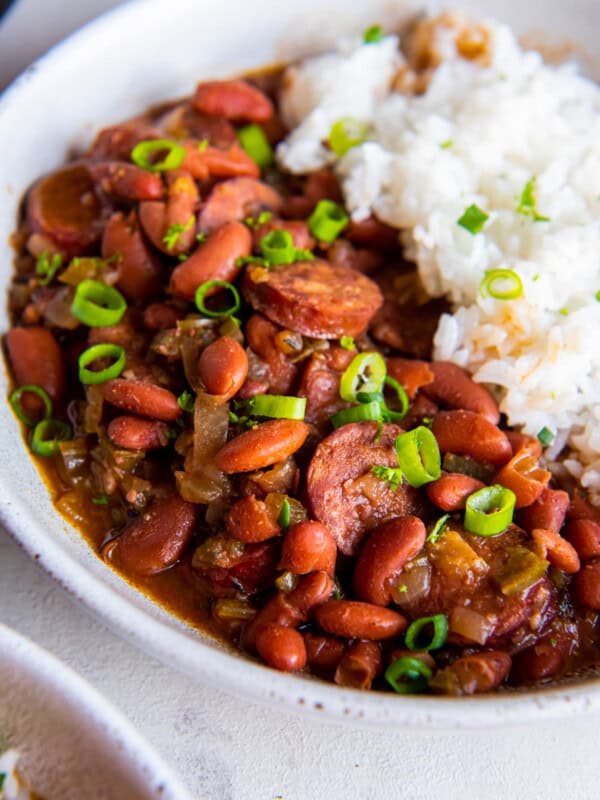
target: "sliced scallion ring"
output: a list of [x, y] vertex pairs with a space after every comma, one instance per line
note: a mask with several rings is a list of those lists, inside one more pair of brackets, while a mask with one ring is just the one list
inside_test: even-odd
[[287, 530], [290, 525], [291, 516], [290, 509], [290, 504], [288, 498], [286, 497], [283, 502], [280, 512], [278, 516], [277, 523], [282, 530]]
[[384, 383], [394, 389], [397, 397], [401, 405], [401, 411], [393, 411], [386, 406], [386, 420], [391, 421], [398, 421], [404, 418], [408, 410], [410, 403], [407, 393], [401, 384], [393, 378], [387, 375], [385, 376]]
[[441, 474], [441, 456], [437, 441], [431, 430], [424, 426], [420, 426], [400, 435], [396, 439], [395, 445], [399, 466], [409, 484], [414, 487], [418, 488], [439, 478]]
[[[195, 293], [195, 304], [199, 311], [208, 317], [215, 318], [232, 316], [239, 310], [241, 303], [240, 295], [236, 287], [232, 284], [228, 282], [220, 280], [210, 280], [201, 284], [197, 289]], [[228, 291], [232, 296], [232, 304], [224, 309], [213, 310], [206, 308], [205, 299], [209, 292], [212, 294], [214, 289], [223, 289]]]
[[240, 128], [237, 132], [237, 137], [242, 147], [247, 154], [260, 168], [266, 167], [273, 163], [274, 157], [272, 148], [262, 128], [256, 124], [250, 124]]
[[[138, 143], [133, 149], [131, 153], [131, 159], [133, 163], [142, 168], [154, 172], [160, 172], [179, 168], [183, 162], [185, 157], [185, 149], [180, 145], [173, 141], [166, 139], [157, 139], [155, 140], [146, 140]], [[165, 154], [159, 161], [155, 157], [161, 154]]]
[[305, 416], [306, 404], [306, 397], [283, 396], [263, 394], [259, 394], [252, 397], [247, 403], [247, 405], [253, 416], [298, 420], [303, 420]]
[[[443, 646], [446, 640], [448, 632], [448, 620], [446, 615], [442, 614], [438, 614], [427, 617], [423, 617], [412, 622], [408, 628], [405, 635], [405, 643], [407, 648], [412, 651], [421, 651], [428, 652], [439, 649]], [[422, 633], [431, 626], [434, 630], [424, 643]]]
[[262, 238], [260, 242], [260, 248], [264, 257], [271, 265], [290, 264], [295, 260], [295, 255], [296, 251], [292, 237], [288, 230], [276, 229], [271, 231]]
[[[79, 357], [78, 365], [79, 367], [79, 378], [82, 383], [90, 385], [100, 384], [118, 377], [121, 373], [125, 365], [126, 357], [124, 348], [118, 345], [112, 344], [99, 344], [91, 347], [84, 351]], [[109, 366], [99, 371], [95, 371], [88, 368], [94, 361], [106, 358], [114, 359], [113, 363]]]
[[308, 226], [311, 233], [320, 241], [330, 243], [334, 241], [347, 226], [349, 222], [349, 218], [342, 208], [336, 203], [330, 200], [320, 200], [308, 220]]
[[343, 374], [340, 381], [340, 397], [347, 402], [357, 402], [357, 392], [369, 393], [370, 392], [381, 393], [386, 375], [386, 366], [385, 361], [379, 353], [367, 352], [355, 356]]
[[512, 522], [516, 503], [516, 496], [511, 490], [497, 484], [479, 490], [469, 496], [466, 502], [464, 525], [465, 529], [471, 533], [481, 536], [496, 536], [506, 530]]
[[68, 440], [71, 436], [72, 432], [70, 426], [61, 421], [53, 419], [44, 419], [36, 424], [31, 437], [31, 449], [36, 455], [44, 457], [50, 457], [56, 455], [59, 451], [59, 442]]
[[389, 665], [385, 672], [385, 679], [397, 694], [412, 694], [422, 692], [428, 688], [429, 682], [433, 674], [432, 670], [421, 660], [415, 657], [404, 656], [396, 660]]
[[53, 408], [52, 401], [47, 393], [42, 387], [32, 384], [28, 384], [15, 389], [11, 394], [9, 400], [11, 406], [14, 412], [21, 422], [29, 427], [36, 425], [40, 420], [30, 418], [25, 412], [21, 404], [21, 399], [24, 394], [35, 394], [42, 402], [44, 407], [42, 420], [50, 418], [52, 414]]
[[350, 423], [368, 421], [380, 421], [382, 414], [382, 404], [376, 401], [363, 404], [339, 411], [330, 418], [331, 423], [336, 429], [342, 426]]
[[81, 322], [91, 327], [104, 327], [117, 324], [122, 318], [127, 308], [127, 303], [124, 297], [118, 290], [99, 281], [93, 280], [83, 280], [77, 286], [71, 306], [71, 313]]
[[353, 117], [344, 117], [334, 123], [329, 133], [328, 142], [329, 146], [336, 156], [341, 157], [351, 149], [365, 141], [368, 134], [368, 125], [365, 123]]
[[521, 278], [514, 270], [508, 269], [495, 269], [486, 272], [485, 276], [480, 285], [480, 292], [483, 297], [489, 296], [499, 300], [513, 300], [522, 296], [523, 292], [523, 284]]

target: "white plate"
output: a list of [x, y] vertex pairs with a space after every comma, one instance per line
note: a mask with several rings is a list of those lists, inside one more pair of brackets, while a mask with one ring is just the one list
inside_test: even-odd
[[34, 790], [47, 800], [186, 800], [192, 798], [155, 751], [137, 732], [128, 721], [93, 688], [54, 657], [0, 623], [0, 752], [10, 748], [18, 749], [20, 756], [18, 767]]
[[[395, 2], [388, 0], [303, 0], [299, 3], [264, 0], [242, 1], [138, 0], [109, 13], [64, 42], [30, 68], [0, 99], [0, 140], [3, 144], [0, 183], [0, 293], [4, 292], [10, 280], [12, 254], [7, 244], [23, 192], [37, 176], [61, 164], [70, 147], [87, 143], [97, 128], [124, 118], [160, 100], [190, 92], [199, 78], [231, 75], [252, 67], [280, 62], [327, 47], [340, 32], [360, 31], [374, 22], [391, 22], [420, 7], [439, 8], [440, 2]], [[302, 676], [283, 675], [228, 652], [221, 645], [173, 618], [110, 571], [92, 552], [79, 535], [56, 514], [42, 482], [26, 452], [18, 426], [6, 404], [0, 403], [0, 514], [8, 529], [29, 553], [71, 593], [121, 635], [192, 676], [248, 698], [310, 711], [339, 720], [357, 720], [379, 725], [471, 727], [574, 713], [600, 706], [600, 682], [589, 681], [570, 688], [463, 699], [394, 696], [347, 690]], [[600, 5], [594, 0], [541, 0], [524, 3], [519, 0], [463, 0], [460, 5], [480, 16], [493, 15], [507, 21], [520, 31], [542, 28], [557, 41], [568, 35], [593, 51], [594, 33], [600, 24]], [[0, 395], [7, 395], [7, 378], [0, 369]], [[0, 330], [8, 325], [3, 303]]]

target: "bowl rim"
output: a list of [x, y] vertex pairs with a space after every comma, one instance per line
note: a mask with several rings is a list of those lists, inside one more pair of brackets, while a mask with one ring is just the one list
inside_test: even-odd
[[[212, 648], [190, 634], [198, 632], [186, 623], [178, 629], [159, 620], [122, 598], [61, 548], [54, 538], [38, 528], [25, 502], [9, 494], [0, 482], [0, 521], [12, 537], [62, 588], [119, 636], [196, 680], [239, 697], [283, 710], [307, 713], [322, 720], [380, 727], [401, 724], [406, 728], [467, 729], [532, 722], [600, 710], [600, 679], [586, 678], [572, 684], [553, 687], [460, 698], [440, 696], [396, 696], [388, 693], [353, 690], [307, 676], [291, 675], [275, 671], [232, 650]], [[116, 26], [126, 29], [130, 18], [134, 21], [140, 9], [154, 0], [128, 0], [124, 4], [111, 8], [61, 40], [28, 67], [0, 94], [0, 123], [3, 112], [41, 69], [48, 70], [68, 57], [71, 48], [81, 45]], [[127, 607], [127, 615], [122, 615], [123, 606]]]

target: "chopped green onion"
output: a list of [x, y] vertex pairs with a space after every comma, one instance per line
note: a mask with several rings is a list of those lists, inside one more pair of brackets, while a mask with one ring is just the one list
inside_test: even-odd
[[548, 217], [540, 215], [537, 210], [535, 192], [536, 177], [532, 177], [526, 184], [521, 195], [519, 204], [517, 208], [517, 213], [532, 217], [534, 222], [540, 221], [545, 222], [551, 221]]
[[334, 202], [329, 200], [320, 200], [308, 220], [308, 226], [311, 233], [320, 241], [332, 243], [348, 225], [349, 219], [341, 206]]
[[246, 257], [239, 257], [235, 259], [234, 264], [237, 267], [241, 267], [245, 266], [249, 264], [258, 264], [266, 268], [270, 267], [270, 262], [263, 257], [251, 256]]
[[443, 149], [448, 149], [453, 146], [453, 141], [451, 140], [446, 140], [440, 144], [440, 148]]
[[386, 366], [385, 361], [379, 353], [367, 352], [355, 356], [343, 374], [340, 381], [340, 397], [347, 402], [357, 402], [357, 392], [376, 392], [380, 393], [386, 376]]
[[408, 586], [405, 584], [400, 584], [397, 588], [397, 592], [402, 593], [402, 594], [407, 592], [408, 590]]
[[200, 232], [196, 234], [196, 240], [200, 243], [205, 243], [207, 239], [207, 235], [203, 232]]
[[330, 131], [328, 139], [328, 145], [337, 157], [341, 157], [354, 147], [362, 143], [366, 140], [368, 133], [368, 125], [365, 123], [353, 117], [344, 117], [333, 124]]
[[395, 441], [395, 446], [399, 466], [410, 485], [417, 488], [438, 479], [441, 474], [441, 456], [437, 441], [432, 431], [424, 426], [419, 426], [406, 433], [400, 434]]
[[[170, 140], [164, 139], [158, 139], [156, 140], [148, 140], [138, 143], [133, 149], [131, 153], [131, 160], [138, 166], [144, 169], [154, 172], [160, 172], [179, 168], [183, 162], [185, 157], [185, 149], [180, 145]], [[154, 156], [164, 154], [160, 160], [155, 160]]]
[[383, 33], [381, 25], [373, 25], [366, 29], [363, 35], [363, 42], [366, 44], [377, 43], [381, 41], [383, 37]]
[[272, 216], [273, 216], [272, 212], [266, 211], [262, 211], [256, 219], [250, 216], [246, 217], [244, 220], [245, 224], [252, 229], [254, 229], [262, 225], [271, 220]]
[[489, 216], [476, 205], [474, 204], [467, 208], [461, 217], [457, 220], [457, 224], [465, 229], [473, 235], [477, 234], [482, 231]]
[[393, 468], [382, 465], [373, 465], [371, 468], [371, 472], [377, 477], [387, 482], [394, 491], [397, 490], [402, 483], [404, 477], [400, 468]]
[[305, 416], [306, 402], [306, 397], [283, 396], [263, 394], [257, 394], [247, 401], [247, 405], [253, 415], [266, 417], [299, 420], [303, 420]]
[[[443, 646], [446, 640], [448, 632], [448, 620], [446, 615], [442, 614], [438, 614], [432, 616], [420, 618], [412, 622], [408, 628], [405, 635], [405, 643], [407, 648], [412, 651], [423, 651], [428, 652], [439, 649]], [[429, 625], [433, 626], [433, 632], [428, 641], [424, 642], [418, 638]]]
[[403, 386], [397, 381], [389, 376], [386, 375], [384, 381], [385, 385], [392, 387], [395, 391], [398, 399], [401, 405], [401, 411], [393, 411], [386, 406], [385, 415], [385, 419], [388, 421], [398, 421], [404, 418], [408, 410], [410, 403], [408, 396]]
[[511, 490], [497, 484], [479, 490], [468, 497], [466, 504], [464, 526], [467, 531], [482, 536], [494, 536], [503, 532], [512, 523], [516, 500], [516, 496]]
[[168, 227], [167, 231], [162, 240], [168, 250], [172, 250], [177, 244], [182, 233], [186, 232], [191, 229], [195, 222], [195, 217], [193, 214], [185, 225], [176, 223]]
[[[100, 384], [118, 377], [121, 373], [125, 365], [126, 357], [124, 348], [118, 345], [112, 344], [99, 344], [91, 347], [84, 351], [79, 357], [78, 363], [79, 369], [79, 379], [82, 383], [90, 385]], [[115, 360], [110, 366], [98, 371], [94, 371], [87, 368], [95, 361], [103, 358], [111, 358]]]
[[371, 402], [340, 411], [333, 415], [330, 420], [335, 429], [350, 423], [368, 421], [378, 421], [381, 419], [382, 407], [380, 402]]
[[209, 140], [206, 138], [203, 139], [198, 142], [197, 148], [199, 152], [205, 152], [209, 145]]
[[343, 349], [352, 350], [356, 349], [356, 345], [352, 336], [343, 336], [340, 340], [340, 345]]
[[115, 325], [120, 321], [127, 309], [127, 303], [124, 297], [117, 289], [95, 280], [83, 280], [77, 286], [71, 306], [71, 314], [81, 322], [91, 327], [103, 327]]
[[92, 503], [96, 505], [107, 505], [108, 503], [108, 498], [106, 494], [98, 496], [92, 498]]
[[62, 256], [56, 252], [50, 259], [46, 250], [36, 259], [36, 267], [35, 271], [40, 280], [39, 281], [40, 285], [47, 285], [51, 282], [62, 263]]
[[555, 638], [551, 638], [549, 641], [552, 647], [555, 648], [557, 645], [557, 641]]
[[0, 773], [0, 791], [3, 789], [6, 778], [6, 773]]
[[21, 396], [28, 393], [36, 395], [43, 402], [44, 408], [42, 419], [47, 419], [51, 417], [53, 409], [53, 404], [48, 394], [42, 387], [32, 384], [27, 384], [16, 389], [10, 394], [9, 402], [15, 414], [22, 423], [30, 427], [35, 425], [40, 420], [32, 419], [27, 416], [21, 405]]
[[385, 679], [398, 694], [409, 694], [422, 692], [428, 688], [428, 683], [433, 674], [431, 669], [421, 660], [415, 657], [411, 657], [406, 656], [398, 659], [390, 664], [385, 671]]
[[272, 148], [262, 128], [256, 124], [250, 124], [240, 128], [237, 132], [237, 137], [242, 147], [247, 154], [260, 168], [266, 167], [273, 163], [274, 157]]
[[288, 230], [281, 229], [276, 229], [271, 231], [262, 238], [260, 242], [260, 248], [264, 258], [268, 260], [270, 264], [276, 265], [285, 264], [292, 264], [295, 260], [295, 255], [296, 251], [292, 237]]
[[428, 535], [426, 541], [434, 544], [440, 539], [444, 532], [447, 522], [450, 517], [450, 514], [445, 514], [437, 520], [433, 527], [431, 531]]
[[595, 300], [598, 302], [600, 302], [600, 290], [595, 293]]
[[280, 512], [277, 519], [277, 523], [282, 530], [286, 530], [289, 528], [291, 516], [290, 511], [290, 504], [288, 498], [286, 497], [283, 502]]
[[508, 269], [494, 269], [486, 272], [480, 286], [480, 292], [483, 297], [487, 295], [499, 300], [511, 300], [519, 298], [523, 293], [523, 284], [521, 278], [514, 270]]
[[68, 440], [71, 436], [72, 432], [70, 426], [61, 421], [53, 419], [45, 419], [37, 423], [33, 431], [31, 439], [31, 448], [34, 453], [39, 456], [48, 457], [56, 455], [59, 451], [59, 442]]
[[194, 395], [186, 390], [180, 394], [177, 399], [177, 402], [180, 408], [185, 411], [190, 413], [194, 411], [195, 401]]
[[544, 426], [537, 435], [537, 440], [541, 443], [543, 447], [548, 447], [552, 442], [554, 438], [554, 434], [548, 427]]
[[[201, 284], [197, 289], [195, 293], [195, 304], [199, 311], [208, 317], [215, 318], [224, 317], [233, 315], [239, 310], [241, 303], [240, 295], [236, 287], [232, 284], [228, 282], [220, 280], [210, 280]], [[207, 309], [204, 302], [207, 294], [213, 290], [218, 288], [227, 290], [232, 296], [232, 304], [228, 307], [218, 310], [219, 311]]]
[[568, 308], [564, 307], [563, 307], [559, 309], [559, 314], [563, 316], [567, 316], [569, 315], [569, 311]]

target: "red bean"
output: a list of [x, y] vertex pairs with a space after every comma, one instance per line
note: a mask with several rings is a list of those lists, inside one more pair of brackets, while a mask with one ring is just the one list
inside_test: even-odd
[[571, 574], [578, 572], [580, 568], [580, 560], [575, 547], [555, 531], [546, 529], [534, 529], [531, 534], [534, 542], [536, 553], [549, 561], [552, 566], [566, 573]]
[[485, 417], [472, 411], [464, 410], [439, 412], [433, 419], [432, 430], [437, 440], [441, 452], [469, 456], [478, 462], [487, 463], [496, 467], [502, 467], [512, 457], [512, 448], [505, 434]]
[[539, 467], [538, 460], [527, 450], [522, 450], [515, 454], [510, 460], [496, 475], [495, 482], [509, 489], [516, 495], [516, 508], [518, 509], [530, 506], [540, 497], [546, 488], [551, 477], [551, 473]]
[[559, 532], [563, 525], [569, 504], [569, 496], [565, 491], [546, 488], [534, 502], [526, 508], [521, 509], [518, 515], [518, 524], [529, 532], [536, 528], [543, 528]]
[[142, 235], [135, 212], [131, 213], [127, 218], [120, 212], [112, 215], [105, 228], [102, 241], [102, 258], [117, 257], [116, 267], [118, 271], [117, 286], [129, 300], [144, 301], [159, 291], [162, 272], [162, 264]]
[[129, 412], [153, 419], [157, 419], [169, 422], [178, 419], [182, 413], [182, 409], [178, 405], [176, 396], [168, 390], [155, 385], [136, 380], [115, 379], [102, 384], [103, 398], [110, 403]]
[[216, 466], [227, 474], [258, 470], [284, 460], [293, 454], [302, 446], [308, 435], [308, 426], [303, 422], [296, 420], [277, 419], [262, 423], [231, 440], [218, 451], [215, 457]]
[[337, 552], [336, 543], [329, 529], [321, 523], [314, 521], [304, 521], [290, 528], [283, 541], [281, 559], [278, 568], [298, 574], [304, 574], [316, 571], [323, 571], [332, 576], [334, 575]]
[[435, 660], [431, 654], [427, 652], [413, 651], [402, 648], [395, 648], [389, 656], [388, 663], [390, 664], [399, 659], [404, 657], [415, 658], [422, 662], [433, 671], [435, 671], [436, 665]]
[[566, 527], [565, 535], [568, 541], [573, 545], [581, 559], [586, 560], [600, 557], [600, 524], [588, 519], [572, 520]]
[[32, 384], [42, 387], [56, 404], [61, 401], [64, 393], [65, 383], [65, 372], [62, 352], [54, 337], [50, 331], [41, 327], [17, 327], [11, 329], [6, 336], [6, 343], [8, 354], [17, 386]]
[[437, 480], [427, 485], [426, 489], [428, 496], [432, 503], [442, 510], [448, 512], [454, 512], [464, 509], [469, 496], [485, 486], [484, 483], [470, 476], [460, 473], [447, 473]]
[[575, 576], [574, 583], [575, 596], [580, 604], [588, 608], [595, 610], [600, 610], [600, 557], [584, 564], [580, 572]]
[[489, 651], [466, 656], [458, 659], [449, 666], [437, 673], [430, 685], [436, 691], [440, 691], [447, 694], [464, 695], [469, 695], [488, 692], [500, 685], [507, 675], [511, 667], [511, 659], [508, 654], [500, 651]]
[[521, 432], [513, 431], [505, 431], [506, 435], [510, 442], [513, 450], [513, 455], [516, 455], [519, 451], [526, 450], [538, 460], [541, 458], [543, 450], [541, 444], [537, 438]]
[[511, 671], [511, 680], [515, 679], [520, 683], [532, 683], [549, 679], [556, 676], [562, 671], [573, 640], [569, 635], [552, 631], [534, 645], [522, 651], [513, 657], [513, 665]]
[[292, 672], [300, 670], [306, 666], [307, 656], [305, 644], [301, 634], [292, 628], [282, 626], [274, 624], [269, 624], [260, 628], [256, 636], [256, 647], [260, 655], [268, 665], [282, 671]]
[[261, 315], [253, 314], [248, 321], [245, 331], [248, 345], [265, 363], [265, 377], [268, 381], [267, 386], [274, 394], [289, 394], [296, 381], [298, 373], [298, 366], [288, 359], [278, 345], [277, 337], [281, 329]]
[[224, 401], [229, 401], [237, 393], [244, 383], [248, 372], [248, 358], [244, 349], [238, 342], [228, 336], [223, 336], [206, 347], [201, 354], [198, 364], [198, 374], [206, 389], [211, 394], [220, 395]]
[[274, 114], [273, 105], [267, 96], [259, 90], [245, 81], [241, 80], [228, 80], [226, 81], [211, 81], [199, 83], [192, 99], [193, 106], [198, 112], [212, 116], [221, 116], [236, 122], [248, 121], [253, 122], [263, 122], [269, 120]]
[[389, 375], [401, 384], [408, 394], [409, 398], [414, 398], [418, 390], [432, 383], [434, 379], [434, 374], [429, 363], [416, 359], [408, 359], [393, 357], [386, 360]]
[[337, 667], [334, 678], [334, 682], [341, 686], [364, 690], [370, 689], [373, 681], [382, 669], [382, 659], [380, 647], [376, 642], [366, 641], [354, 644], [343, 655]]
[[419, 553], [424, 545], [426, 537], [426, 530], [422, 521], [414, 516], [406, 516], [390, 520], [377, 528], [371, 533], [362, 548], [356, 563], [353, 581], [355, 593], [359, 598], [375, 605], [386, 606], [391, 602], [393, 581], [400, 575], [405, 564]]
[[[186, 170], [170, 170], [167, 174], [168, 189], [166, 201], [145, 201], [139, 204], [139, 219], [145, 233], [155, 247], [167, 255], [177, 256], [188, 252], [195, 243], [196, 233], [196, 220], [195, 213], [199, 200], [199, 193], [192, 177]], [[179, 232], [173, 239], [168, 235], [176, 227]]]
[[600, 509], [593, 505], [582, 496], [580, 492], [575, 491], [570, 501], [567, 513], [568, 520], [587, 519], [600, 523]]
[[261, 211], [278, 212], [281, 206], [281, 198], [277, 191], [262, 181], [248, 177], [236, 177], [218, 183], [212, 190], [205, 202], [200, 217], [200, 227], [203, 232], [210, 234], [226, 223], [243, 220], [249, 217], [257, 218]]
[[462, 409], [477, 413], [489, 420], [493, 425], [497, 425], [500, 419], [500, 413], [496, 401], [487, 389], [474, 381], [466, 370], [453, 363], [440, 361], [431, 363], [430, 368], [434, 375], [434, 380], [423, 387], [423, 392], [440, 406], [452, 409]]
[[328, 636], [309, 632], [303, 633], [307, 654], [307, 661], [311, 669], [318, 672], [331, 673], [335, 670], [344, 653], [346, 645], [343, 640]]
[[351, 639], [355, 638], [371, 640], [381, 640], [391, 638], [403, 632], [408, 625], [407, 621], [401, 614], [389, 609], [363, 602], [344, 600], [330, 600], [315, 611], [315, 617], [318, 625], [327, 632], [343, 638]]
[[162, 448], [169, 444], [168, 426], [163, 422], [152, 420], [143, 419], [133, 416], [120, 416], [113, 419], [107, 426], [107, 433], [110, 439], [116, 446], [133, 450], [148, 450]]
[[101, 189], [108, 194], [112, 194], [121, 199], [131, 201], [160, 200], [163, 194], [163, 185], [160, 176], [147, 170], [125, 161], [107, 161], [90, 164], [88, 168], [93, 180], [98, 183]]
[[245, 542], [262, 542], [279, 535], [282, 531], [269, 513], [265, 503], [254, 496], [247, 496], [236, 501], [230, 508], [226, 518], [226, 525], [228, 533], [233, 537]]
[[251, 177], [257, 179], [260, 175], [260, 168], [247, 154], [237, 142], [232, 143], [225, 149], [209, 146], [202, 149], [198, 148], [199, 141], [195, 139], [184, 143], [185, 155], [182, 168], [188, 170], [195, 179], [205, 181], [211, 178]]
[[323, 605], [329, 598], [333, 592], [334, 584], [332, 578], [326, 573], [322, 571], [318, 571], [301, 578], [296, 587], [287, 595], [289, 604], [293, 607], [297, 609], [302, 616], [303, 620], [307, 620], [316, 608]]
[[255, 228], [253, 235], [253, 242], [256, 250], [260, 250], [260, 245], [263, 238], [274, 230], [283, 230], [290, 234], [295, 248], [305, 250], [312, 250], [315, 246], [316, 242], [312, 236], [305, 221], [297, 220], [272, 219]]
[[399, 235], [398, 230], [382, 222], [372, 216], [358, 222], [351, 220], [347, 229], [343, 234], [352, 242], [362, 246], [373, 247], [382, 250], [396, 250], [399, 245]]
[[145, 327], [152, 331], [160, 331], [176, 327], [177, 322], [183, 317], [183, 313], [177, 309], [165, 303], [153, 303], [144, 309], [143, 319]]
[[256, 615], [243, 632], [242, 641], [243, 646], [250, 651], [256, 648], [256, 637], [259, 630], [265, 625], [273, 623], [280, 626], [291, 627], [295, 627], [303, 622], [303, 617], [299, 610], [289, 603], [286, 594], [279, 592], [260, 609]]

